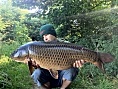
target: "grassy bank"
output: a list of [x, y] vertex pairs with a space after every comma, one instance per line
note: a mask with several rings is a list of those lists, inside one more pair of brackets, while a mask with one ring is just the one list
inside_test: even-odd
[[0, 61], [0, 89], [31, 89], [32, 84], [32, 80], [31, 80], [27, 65], [19, 63], [13, 61], [9, 58], [4, 56], [1, 56]]

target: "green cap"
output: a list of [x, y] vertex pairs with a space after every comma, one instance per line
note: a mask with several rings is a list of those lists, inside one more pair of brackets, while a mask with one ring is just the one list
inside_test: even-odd
[[40, 31], [40, 36], [43, 37], [43, 35], [48, 34], [50, 34], [56, 37], [57, 35], [55, 30], [52, 24], [48, 24], [41, 26]]

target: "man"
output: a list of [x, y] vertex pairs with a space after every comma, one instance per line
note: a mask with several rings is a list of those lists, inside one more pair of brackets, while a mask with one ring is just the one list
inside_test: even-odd
[[[53, 78], [48, 70], [41, 68], [39, 68], [35, 69], [35, 70], [31, 76], [36, 84], [41, 88], [38, 89], [50, 89], [54, 87], [60, 87], [60, 89], [64, 89], [67, 88], [76, 77], [78, 74], [79, 69], [78, 69], [80, 66], [81, 68], [84, 62], [82, 59], [81, 61], [77, 61], [74, 63], [72, 68], [65, 70], [59, 70], [58, 73], [59, 74], [58, 77], [59, 75], [58, 79]], [[56, 37], [57, 37], [56, 31], [55, 30], [53, 26], [54, 25], [48, 24], [44, 25], [40, 28], [40, 35], [43, 39], [45, 42], [58, 41]], [[34, 65], [37, 65], [35, 62]]]

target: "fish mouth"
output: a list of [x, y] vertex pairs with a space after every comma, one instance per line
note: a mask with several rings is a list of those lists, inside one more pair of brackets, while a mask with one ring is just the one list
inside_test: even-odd
[[13, 59], [14, 59], [14, 56], [17, 51], [13, 51], [15, 52], [11, 53], [10, 58]]
[[14, 61], [19, 62], [25, 63], [26, 60], [25, 59], [21, 60], [17, 59], [19, 58], [14, 58]]
[[18, 50], [14, 51], [12, 54], [11, 52], [10, 58], [12, 59], [16, 59], [18, 56], [18, 54], [15, 58], [16, 53], [17, 54]]
[[10, 58], [17, 62], [20, 62], [25, 63], [27, 58], [28, 57], [14, 57], [14, 53], [12, 54], [11, 54]]

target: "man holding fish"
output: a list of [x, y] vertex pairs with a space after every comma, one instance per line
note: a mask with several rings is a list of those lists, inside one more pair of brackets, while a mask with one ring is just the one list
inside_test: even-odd
[[[83, 65], [85, 61], [93, 64], [99, 68], [104, 73], [105, 73], [104, 64], [112, 62], [114, 59], [114, 58], [111, 54], [107, 53], [103, 53], [94, 51], [78, 45], [71, 43], [59, 42], [56, 38], [56, 33], [53, 26], [49, 24], [46, 24], [40, 28], [40, 35], [43, 39], [45, 41], [36, 41], [25, 43], [27, 44], [22, 45], [11, 54], [11, 58], [18, 62], [25, 62], [25, 59], [29, 60], [28, 63], [31, 75], [31, 76], [36, 84], [38, 85], [39, 89], [50, 89], [54, 87], [58, 87], [61, 89], [66, 89], [72, 82], [76, 77], [78, 73], [78, 68], [83, 66], [81, 65]], [[33, 71], [33, 66], [37, 68]]]
[[[34, 81], [41, 89], [49, 89], [55, 87], [60, 87], [60, 89], [64, 89], [67, 88], [76, 77], [78, 73], [79, 69], [77, 68], [81, 67], [83, 67], [81, 66], [85, 63], [84, 62], [83, 60], [78, 60], [80, 61], [75, 61], [75, 64], [74, 62], [73, 67], [66, 70], [59, 70], [58, 73], [58, 79], [53, 78], [49, 71], [45, 69], [41, 68], [39, 68], [35, 69], [32, 75], [31, 75]], [[40, 28], [40, 35], [43, 39], [45, 42], [58, 41], [56, 37], [57, 35], [55, 30], [53, 26], [54, 25], [48, 24], [44, 25]], [[33, 65], [35, 66], [36, 65], [34, 61], [33, 63], [34, 63]]]

